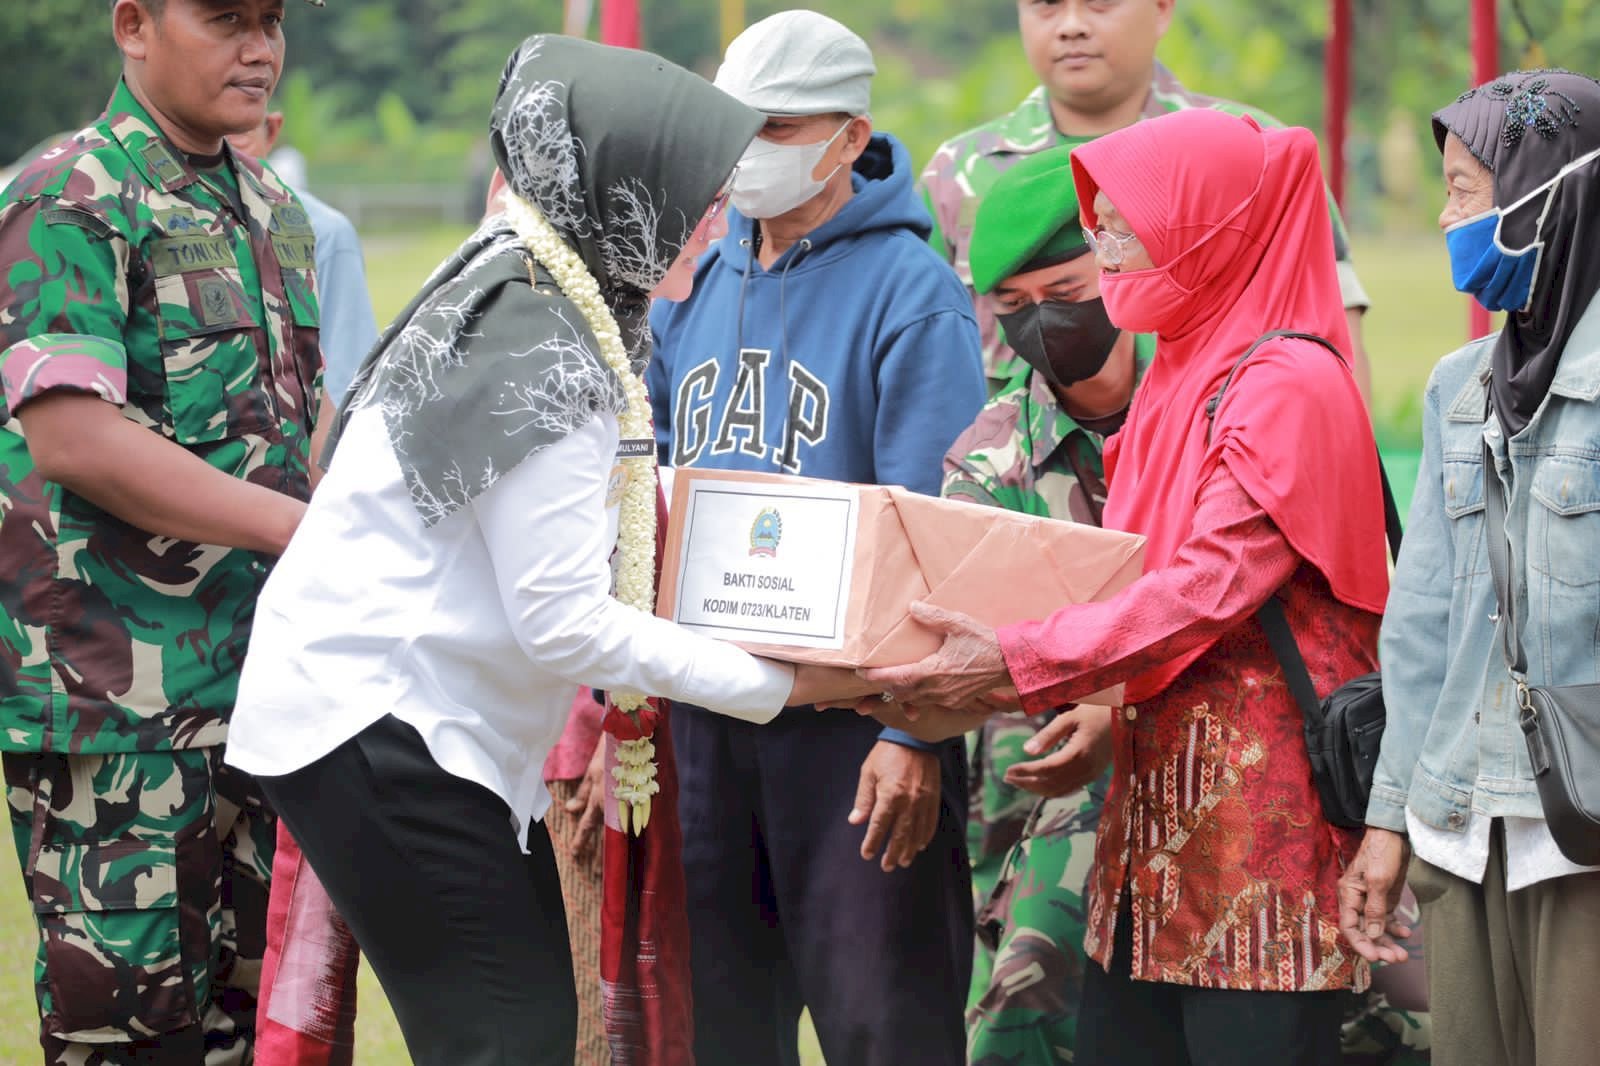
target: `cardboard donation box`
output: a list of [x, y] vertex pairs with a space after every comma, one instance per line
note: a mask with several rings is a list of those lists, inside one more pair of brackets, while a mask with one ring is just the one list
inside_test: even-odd
[[[1047, 616], [1064, 605], [1108, 599], [1142, 574], [1144, 537], [917, 494], [899, 488], [849, 484], [788, 476], [684, 468], [675, 472], [657, 613], [690, 629], [734, 642], [756, 653], [788, 661], [854, 667], [913, 663], [938, 649], [942, 636], [912, 620], [907, 607], [914, 599], [962, 612], [995, 626]], [[1120, 705], [1121, 685], [1082, 701]]]

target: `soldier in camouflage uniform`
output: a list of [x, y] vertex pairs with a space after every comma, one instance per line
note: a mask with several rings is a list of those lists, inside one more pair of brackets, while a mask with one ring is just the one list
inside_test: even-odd
[[[1106, 494], [1100, 453], [1105, 435], [1114, 432], [1154, 351], [1154, 337], [1121, 334], [1109, 323], [1098, 297], [1098, 272], [1080, 228], [1066, 146], [1029, 156], [998, 179], [973, 219], [969, 270], [976, 290], [986, 296], [1020, 357], [1021, 369], [946, 454], [942, 496], [1098, 526]], [[976, 736], [971, 777], [969, 844], [980, 925], [968, 1022], [968, 1057], [973, 1065], [1070, 1061], [1085, 957], [1081, 947], [1085, 926], [1082, 896], [1104, 793], [1103, 781], [1082, 789], [1041, 770], [1029, 775], [1027, 745], [1043, 724], [1025, 714], [992, 715]], [[1033, 789], [1065, 793], [1041, 798]]]
[[111, 17], [125, 72], [100, 120], [30, 165], [0, 199], [0, 707], [0, 743], [11, 829], [40, 934], [35, 973], [44, 1060], [49, 1065], [248, 1063], [275, 825], [252, 780], [223, 764], [223, 746], [258, 592], [300, 518], [309, 492], [308, 458], [321, 374], [310, 224], [291, 192], [260, 164], [231, 153], [222, 136], [258, 125], [281, 66], [283, 0], [116, 0]]
[[[1137, 121], [1184, 108], [1205, 107], [1254, 116], [1264, 125], [1282, 125], [1259, 109], [1189, 91], [1154, 58], [1157, 42], [1169, 26], [1174, 0], [1020, 0], [1019, 20], [1024, 50], [1042, 82], [1013, 111], [951, 138], [938, 148], [919, 178], [927, 207], [935, 223], [930, 242], [953, 265], [974, 296], [991, 392], [1008, 383], [1023, 366], [998, 335], [993, 308], [974, 288], [969, 258], [973, 222], [979, 204], [1001, 173], [1031, 155], [1055, 146], [1071, 147]], [[1330, 198], [1340, 279], [1356, 351], [1357, 379], [1367, 395], [1367, 364], [1359, 327], [1368, 300], [1351, 263], [1344, 226]]]

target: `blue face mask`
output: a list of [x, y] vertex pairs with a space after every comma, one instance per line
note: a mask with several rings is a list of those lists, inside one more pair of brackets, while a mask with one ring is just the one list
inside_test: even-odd
[[[1471, 296], [1491, 312], [1527, 310], [1537, 277], [1544, 244], [1536, 235], [1542, 228], [1559, 182], [1568, 174], [1600, 156], [1599, 150], [1583, 155], [1560, 169], [1557, 174], [1505, 208], [1494, 208], [1450, 226], [1445, 232], [1455, 289]], [[1506, 216], [1538, 197], [1542, 192], [1545, 196], [1532, 243], [1519, 250], [1508, 249], [1502, 242], [1501, 233]]]
[[1529, 302], [1542, 247], [1539, 241], [1517, 252], [1505, 250], [1498, 238], [1504, 212], [1493, 207], [1488, 211], [1456, 224], [1445, 231], [1454, 286], [1458, 291], [1470, 295], [1491, 312], [1523, 310]]

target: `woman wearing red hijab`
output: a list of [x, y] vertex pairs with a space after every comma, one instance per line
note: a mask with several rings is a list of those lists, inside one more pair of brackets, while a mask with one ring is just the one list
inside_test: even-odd
[[[1358, 837], [1325, 821], [1311, 777], [1301, 715], [1254, 613], [1278, 595], [1319, 694], [1375, 668], [1376, 635], [1388, 587], [1381, 490], [1372, 429], [1346, 359], [1349, 347], [1315, 138], [1304, 129], [1263, 130], [1249, 119], [1193, 109], [1136, 125], [1075, 149], [1072, 165], [1086, 228], [1094, 234], [1106, 310], [1121, 329], [1158, 334], [1157, 352], [1120, 432], [1108, 441], [1106, 526], [1147, 536], [1146, 574], [1109, 602], [1065, 607], [1048, 618], [991, 630], [970, 619], [917, 605], [917, 617], [947, 633], [943, 649], [920, 664], [866, 674], [902, 702], [949, 710], [923, 717], [965, 727], [956, 709], [995, 703], [990, 693], [1013, 685], [1026, 711], [1045, 712], [1117, 682], [1127, 682], [1127, 705], [1111, 714], [1085, 706], [1061, 715], [1029, 750], [1069, 741], [1048, 760], [1080, 761], [1092, 777], [1108, 724], [1113, 771], [1089, 881], [1087, 951], [1099, 964], [1086, 977], [1077, 1056], [1087, 1063], [1332, 1064], [1339, 1062], [1340, 989], [1366, 986], [1367, 968], [1339, 939], [1336, 883]], [[1281, 329], [1314, 334], [1330, 343], [1281, 337], [1262, 344], [1238, 370], [1211, 418], [1206, 408], [1240, 358], [1263, 335]]]

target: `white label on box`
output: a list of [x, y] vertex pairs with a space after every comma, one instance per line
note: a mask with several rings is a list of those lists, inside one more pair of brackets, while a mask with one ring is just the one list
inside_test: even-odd
[[847, 485], [820, 484], [803, 488], [752, 482], [701, 480], [690, 485], [682, 521], [684, 542], [672, 619], [688, 628], [726, 640], [836, 650], [843, 646], [859, 505], [857, 490]]

